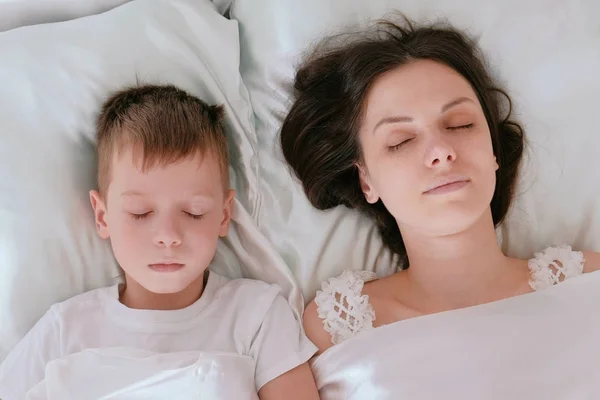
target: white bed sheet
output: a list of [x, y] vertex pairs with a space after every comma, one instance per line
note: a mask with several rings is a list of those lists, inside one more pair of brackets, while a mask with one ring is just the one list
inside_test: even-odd
[[107, 348], [105, 349], [89, 349], [52, 361], [46, 368], [46, 378], [28, 392], [25, 400], [102, 400], [163, 399], [173, 397], [179, 400], [215, 400], [219, 399], [244, 400], [258, 400], [255, 389], [254, 372], [254, 361], [251, 357], [228, 353], [216, 353], [191, 351], [165, 354], [155, 353], [132, 348]]

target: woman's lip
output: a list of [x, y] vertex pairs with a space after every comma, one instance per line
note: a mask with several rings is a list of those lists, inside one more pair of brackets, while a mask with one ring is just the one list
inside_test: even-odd
[[149, 268], [150, 268], [155, 271], [160, 272], [174, 272], [184, 267], [184, 264], [176, 263], [158, 263], [154, 264], [149, 264]]
[[450, 182], [441, 184], [428, 190], [423, 193], [425, 194], [443, 194], [459, 190], [466, 186], [470, 181], [466, 179], [458, 179]]

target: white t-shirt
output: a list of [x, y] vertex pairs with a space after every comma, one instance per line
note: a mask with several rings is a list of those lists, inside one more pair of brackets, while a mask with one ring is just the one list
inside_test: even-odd
[[304, 334], [289, 305], [281, 294], [279, 286], [248, 279], [230, 280], [211, 272], [201, 298], [193, 304], [181, 310], [163, 311], [131, 309], [119, 302], [118, 285], [90, 291], [53, 306], [38, 322], [9, 355], [0, 368], [0, 400], [21, 400], [30, 389], [44, 379], [46, 365], [51, 361], [89, 348], [130, 347], [162, 353], [185, 351], [212, 351], [229, 352], [252, 357], [255, 362], [255, 381], [257, 391], [266, 383], [305, 362], [318, 350]]

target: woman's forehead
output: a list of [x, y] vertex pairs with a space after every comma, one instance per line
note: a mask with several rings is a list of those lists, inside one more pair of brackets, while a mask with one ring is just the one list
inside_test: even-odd
[[374, 103], [385, 103], [377, 100], [393, 100], [408, 106], [415, 104], [440, 102], [440, 107], [451, 97], [456, 97], [474, 95], [474, 91], [468, 81], [456, 71], [449, 66], [430, 60], [419, 60], [398, 67], [383, 74], [374, 81], [367, 95], [367, 107]]

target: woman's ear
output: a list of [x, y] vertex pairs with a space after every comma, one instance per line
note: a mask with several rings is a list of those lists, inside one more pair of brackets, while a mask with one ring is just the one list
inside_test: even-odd
[[379, 196], [375, 188], [373, 188], [369, 174], [365, 167], [359, 164], [355, 164], [359, 171], [359, 177], [360, 185], [366, 200], [368, 203], [373, 204], [379, 200]]

